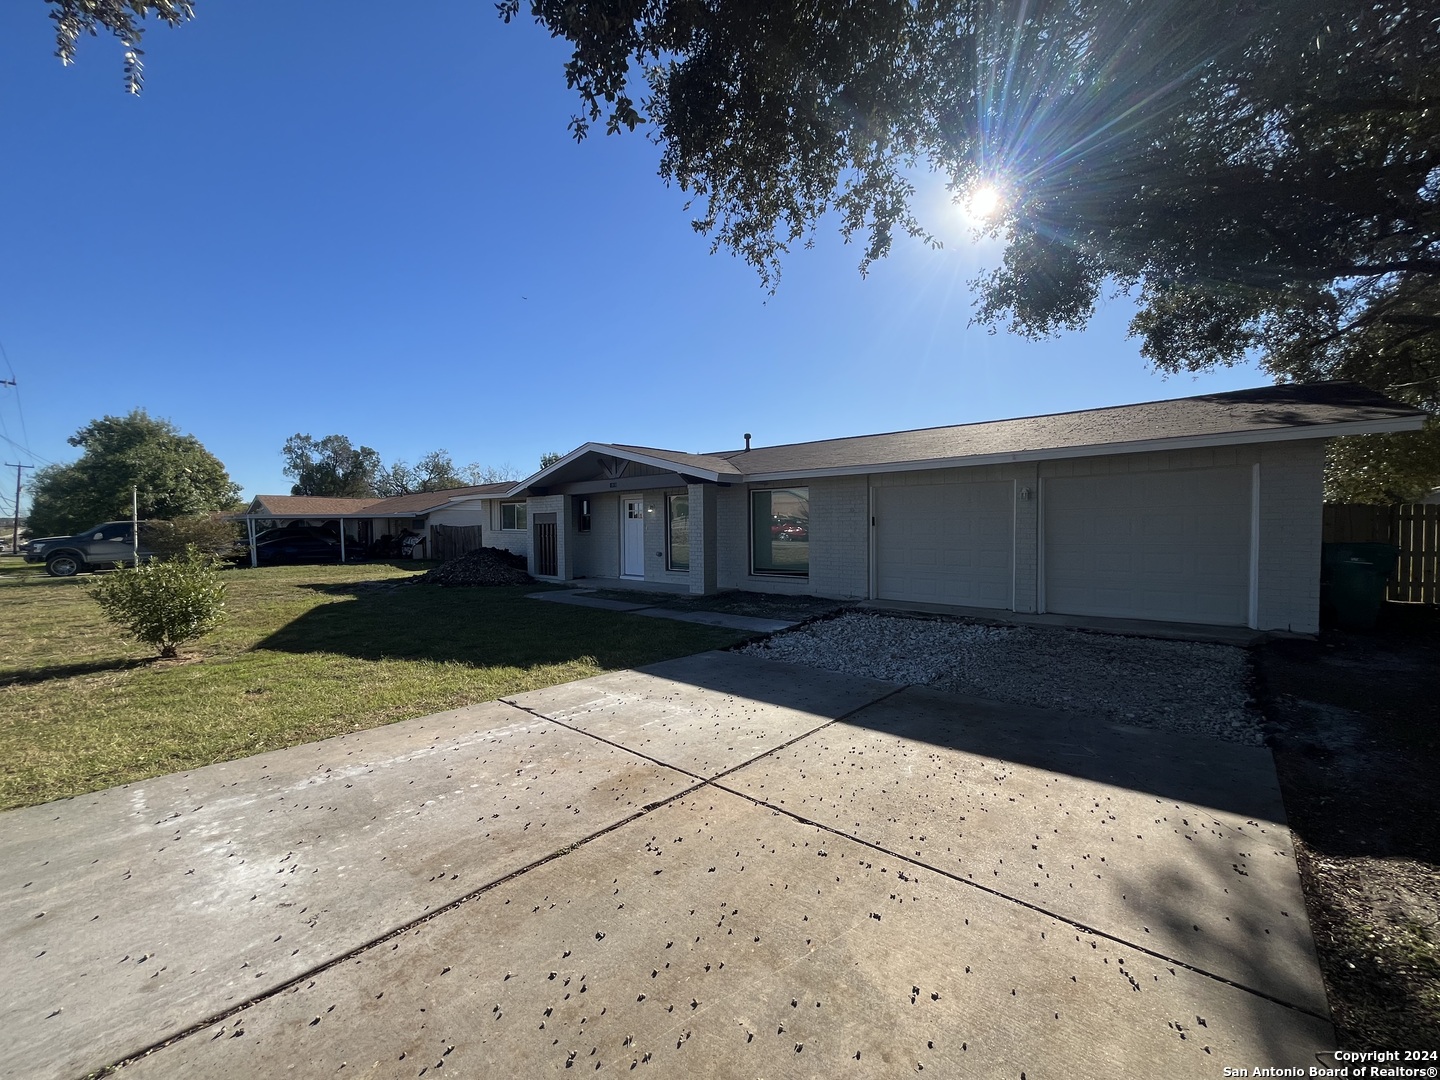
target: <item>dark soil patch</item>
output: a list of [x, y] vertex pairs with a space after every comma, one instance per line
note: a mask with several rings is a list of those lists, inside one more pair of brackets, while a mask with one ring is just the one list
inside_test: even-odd
[[1431, 1049], [1440, 1045], [1440, 788], [1435, 779], [1440, 772], [1440, 613], [1433, 608], [1387, 604], [1379, 629], [1366, 635], [1328, 631], [1317, 642], [1273, 641], [1257, 650], [1261, 699], [1292, 831], [1312, 928], [1342, 1049]]
[[418, 583], [448, 586], [501, 586], [527, 584], [533, 581], [526, 569], [526, 558], [504, 549], [482, 547], [446, 562], [415, 579]]

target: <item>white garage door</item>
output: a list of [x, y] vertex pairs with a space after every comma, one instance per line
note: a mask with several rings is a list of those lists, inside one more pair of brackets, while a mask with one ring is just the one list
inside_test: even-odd
[[1245, 626], [1249, 607], [1251, 475], [1248, 467], [1048, 479], [1043, 485], [1044, 609], [1050, 612]]
[[875, 488], [877, 596], [888, 599], [1007, 609], [1012, 607], [1013, 486], [1009, 481], [974, 483], [883, 487]]

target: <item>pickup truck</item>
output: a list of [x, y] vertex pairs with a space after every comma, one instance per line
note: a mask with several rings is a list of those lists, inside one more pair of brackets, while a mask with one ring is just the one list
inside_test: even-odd
[[[31, 542], [24, 552], [25, 562], [44, 563], [48, 574], [57, 577], [68, 577], [86, 571], [133, 564], [136, 554], [132, 540], [132, 523], [128, 521], [102, 523], [69, 537], [44, 538]], [[145, 562], [155, 554], [146, 545], [147, 523], [141, 522], [140, 529], [139, 559]]]

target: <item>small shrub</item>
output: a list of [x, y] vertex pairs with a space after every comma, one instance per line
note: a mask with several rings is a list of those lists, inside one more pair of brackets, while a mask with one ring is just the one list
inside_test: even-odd
[[91, 582], [90, 591], [106, 618], [143, 643], [159, 648], [161, 658], [175, 658], [178, 645], [202, 636], [223, 622], [225, 584], [221, 581], [213, 558], [192, 546], [173, 559], [155, 561], [100, 577]]

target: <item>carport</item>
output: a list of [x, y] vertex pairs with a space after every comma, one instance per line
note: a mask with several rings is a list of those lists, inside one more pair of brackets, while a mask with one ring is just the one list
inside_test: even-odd
[[319, 525], [334, 523], [338, 533], [341, 563], [347, 560], [347, 523], [359, 528], [358, 541], [362, 546], [387, 533], [393, 536], [408, 530], [420, 536], [423, 542], [430, 513], [460, 500], [494, 493], [508, 486], [491, 484], [395, 496], [381, 499], [304, 496], [262, 495], [255, 497], [246, 512], [233, 518], [245, 521], [252, 568], [257, 565], [256, 539], [262, 524], [301, 523]]

